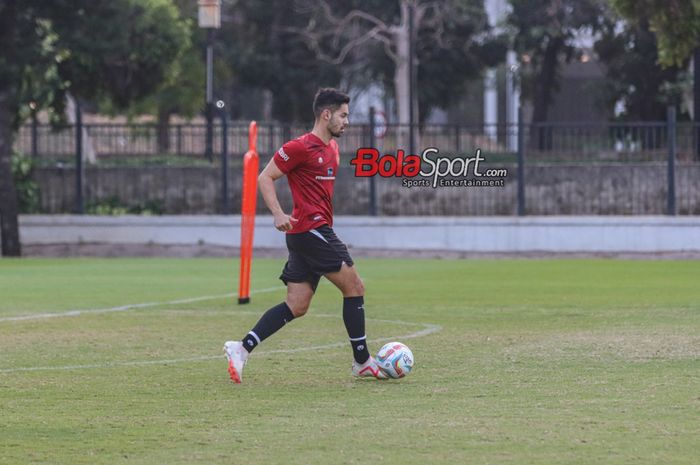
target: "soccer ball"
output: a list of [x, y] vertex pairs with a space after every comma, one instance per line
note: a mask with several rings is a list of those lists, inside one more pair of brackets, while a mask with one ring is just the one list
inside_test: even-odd
[[410, 373], [414, 365], [414, 358], [410, 349], [405, 345], [399, 342], [391, 342], [386, 344], [379, 350], [375, 359], [380, 369], [390, 378], [401, 378]]

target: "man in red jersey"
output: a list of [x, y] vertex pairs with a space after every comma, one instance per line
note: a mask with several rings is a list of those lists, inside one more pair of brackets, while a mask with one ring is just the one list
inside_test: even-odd
[[[285, 301], [269, 309], [241, 341], [227, 341], [224, 346], [231, 378], [236, 384], [241, 382], [243, 369], [250, 353], [255, 347], [295, 318], [303, 316], [307, 311], [321, 277], [325, 276], [343, 293], [343, 319], [349, 336], [354, 358], [351, 372], [355, 376], [381, 378], [386, 377], [369, 353], [366, 342], [364, 310], [364, 286], [345, 245], [333, 232], [333, 209], [332, 202], [334, 183], [339, 163], [338, 145], [333, 138], [341, 136], [348, 124], [350, 97], [334, 88], [323, 88], [317, 92], [313, 105], [315, 123], [312, 131], [286, 143], [278, 150], [259, 176], [259, 186], [266, 204], [273, 215], [275, 228], [286, 233], [286, 242], [289, 255], [280, 278], [288, 287]], [[281, 209], [273, 182], [286, 174], [294, 203], [292, 214], [288, 215]]]

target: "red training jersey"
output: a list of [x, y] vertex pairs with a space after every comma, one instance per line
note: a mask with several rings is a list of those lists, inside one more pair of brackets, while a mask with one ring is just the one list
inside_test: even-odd
[[339, 164], [339, 151], [337, 143], [332, 138], [328, 145], [312, 133], [308, 133], [286, 143], [274, 154], [273, 159], [278, 168], [287, 176], [290, 189], [292, 194], [294, 206], [291, 216], [299, 221], [292, 221], [292, 229], [286, 233], [298, 233], [305, 232], [325, 224], [332, 227], [333, 221], [333, 207], [332, 202], [335, 178]]

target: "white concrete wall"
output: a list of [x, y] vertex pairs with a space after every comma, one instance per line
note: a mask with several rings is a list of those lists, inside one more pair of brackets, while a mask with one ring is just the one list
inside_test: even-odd
[[[397, 250], [405, 249], [466, 251], [471, 252], [663, 252], [700, 251], [700, 217], [611, 217], [449, 217], [370, 217], [346, 216], [337, 218], [334, 228], [340, 237], [350, 246], [372, 249]], [[238, 247], [240, 243], [240, 216], [165, 216], [159, 217], [137, 216], [106, 217], [60, 215], [25, 215], [20, 217], [22, 244], [78, 243], [207, 244]], [[285, 247], [284, 235], [272, 228], [272, 216], [258, 216], [256, 220], [255, 247]]]

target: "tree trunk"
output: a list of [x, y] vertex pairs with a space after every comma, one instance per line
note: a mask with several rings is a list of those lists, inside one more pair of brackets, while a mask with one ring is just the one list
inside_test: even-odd
[[410, 123], [409, 86], [409, 42], [408, 28], [402, 26], [396, 29], [395, 37], [397, 54], [397, 59], [395, 65], [394, 81], [396, 104], [398, 121], [401, 125]]
[[[564, 44], [563, 38], [556, 37], [551, 39], [548, 44], [543, 58], [542, 67], [535, 80], [535, 88], [533, 106], [533, 115], [532, 119], [533, 123], [542, 123], [547, 121], [548, 110], [550, 105], [557, 79], [558, 65], [559, 67], [558, 56]], [[537, 148], [542, 151], [551, 147], [551, 138], [543, 126], [537, 130], [537, 136], [531, 139], [537, 142]]]
[[394, 81], [395, 98], [398, 121], [397, 134], [397, 148], [408, 149], [409, 142], [408, 139], [409, 134], [408, 125], [410, 122], [410, 109], [409, 100], [410, 96], [409, 87], [409, 73], [408, 46], [408, 32], [406, 28], [398, 28], [395, 37], [397, 48], [397, 59], [395, 64]]
[[3, 256], [21, 256], [21, 246], [19, 236], [18, 211], [18, 204], [16, 190], [11, 168], [11, 160], [13, 141], [13, 134], [12, 123], [13, 115], [10, 109], [15, 107], [10, 102], [10, 90], [0, 90], [0, 222], [1, 250]]
[[[398, 121], [400, 125], [397, 134], [397, 145], [399, 148], [408, 149], [409, 144], [408, 137], [408, 126], [412, 120], [410, 116], [410, 91], [409, 87], [410, 79], [409, 52], [410, 48], [409, 43], [409, 1], [403, 0], [400, 5], [401, 9], [401, 16], [400, 25], [393, 27], [393, 40], [396, 47], [396, 54], [394, 78], [394, 85], [396, 105]], [[419, 114], [418, 107], [417, 91], [414, 97], [414, 121], [418, 121], [415, 115]], [[414, 136], [417, 140], [417, 127]], [[414, 62], [417, 60], [414, 55]]]

